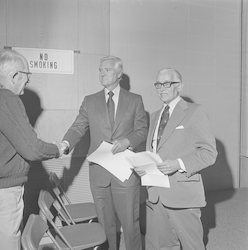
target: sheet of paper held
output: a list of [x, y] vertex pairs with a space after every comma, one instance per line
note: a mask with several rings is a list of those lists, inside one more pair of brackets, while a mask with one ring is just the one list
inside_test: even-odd
[[133, 167], [137, 166], [142, 167], [143, 170], [146, 171], [146, 175], [142, 176], [141, 179], [142, 186], [154, 186], [170, 188], [170, 185], [168, 175], [164, 175], [161, 171], [158, 170], [156, 164], [162, 162], [162, 161], [159, 155], [151, 152], [150, 151], [146, 151], [144, 152], [139, 152], [132, 156], [128, 156], [127, 159]]
[[103, 167], [123, 182], [130, 177], [133, 171], [133, 168], [125, 157], [129, 156], [135, 155], [135, 153], [127, 149], [123, 152], [118, 153], [114, 155], [112, 154], [111, 150], [113, 146], [112, 144], [107, 142], [103, 141], [97, 149], [87, 157], [88, 161], [96, 163], [102, 166]]

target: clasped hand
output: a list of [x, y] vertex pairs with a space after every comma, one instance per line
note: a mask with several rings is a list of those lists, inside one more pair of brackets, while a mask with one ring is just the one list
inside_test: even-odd
[[59, 157], [62, 157], [66, 148], [67, 148], [67, 144], [64, 142], [57, 143], [59, 142], [56, 141], [51, 142], [56, 145], [59, 151]]
[[130, 143], [128, 139], [124, 138], [123, 139], [117, 140], [116, 139], [113, 143], [113, 146], [111, 152], [114, 154], [125, 151], [130, 145]]
[[[157, 168], [165, 175], [169, 175], [172, 174], [181, 169], [178, 160], [167, 160], [165, 161], [157, 164]], [[135, 172], [140, 176], [144, 176], [146, 173], [146, 171], [142, 170], [142, 167], [134, 167]]]

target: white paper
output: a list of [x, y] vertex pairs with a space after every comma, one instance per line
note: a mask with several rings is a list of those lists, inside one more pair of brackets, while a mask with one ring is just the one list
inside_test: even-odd
[[153, 153], [149, 151], [145, 151], [145, 152], [136, 153], [136, 154], [132, 156], [128, 156], [127, 159], [133, 167], [141, 167], [146, 173], [145, 175], [141, 177], [141, 180], [142, 186], [154, 186], [170, 188], [170, 185], [168, 175], [164, 175], [157, 167], [157, 163], [161, 163], [163, 161], [162, 160], [158, 154]]
[[113, 155], [111, 151], [113, 145], [110, 143], [103, 141], [97, 149], [91, 154], [87, 157], [87, 160], [91, 162], [97, 163], [103, 167], [120, 180], [124, 182], [126, 180], [130, 177], [133, 171], [133, 168], [126, 158], [126, 157], [130, 156], [135, 155], [135, 153], [127, 149], [123, 152], [118, 153]]

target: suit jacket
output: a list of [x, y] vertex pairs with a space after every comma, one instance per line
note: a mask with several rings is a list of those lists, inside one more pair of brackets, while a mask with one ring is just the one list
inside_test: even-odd
[[[114, 127], [112, 131], [107, 108], [104, 90], [85, 97], [83, 102], [80, 108], [79, 113], [74, 122], [65, 135], [63, 139], [68, 141], [70, 145], [70, 151], [77, 144], [88, 128], [90, 131], [90, 143], [89, 154], [96, 150], [103, 141], [111, 142], [117, 139], [127, 138], [130, 142], [133, 149], [137, 148], [140, 144], [146, 140], [148, 130], [147, 119], [143, 103], [141, 96], [127, 91], [121, 88], [120, 92]], [[89, 170], [90, 179], [91, 183], [101, 186], [108, 186], [112, 176], [108, 171], [96, 164], [91, 164]], [[127, 186], [137, 185], [139, 182], [139, 178], [134, 172], [127, 181], [123, 182], [120, 181], [120, 185]]]
[[[203, 184], [200, 172], [203, 169], [211, 165], [215, 162], [217, 155], [215, 138], [211, 130], [209, 120], [202, 106], [193, 103], [189, 103], [182, 99], [181, 99], [175, 108], [165, 128], [157, 149], [157, 152], [164, 161], [168, 159], [172, 160], [181, 158], [186, 168], [186, 172], [182, 173], [178, 171], [175, 173], [169, 176], [170, 188], [152, 187], [148, 187], [149, 200], [154, 203], [160, 198], [162, 202], [165, 206], [176, 208], [203, 207], [206, 204]], [[152, 143], [154, 132], [159, 116], [161, 109], [152, 114], [147, 141], [147, 150], [152, 151]]]

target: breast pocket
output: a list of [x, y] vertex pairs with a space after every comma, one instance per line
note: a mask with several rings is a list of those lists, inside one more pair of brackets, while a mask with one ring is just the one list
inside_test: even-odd
[[200, 180], [200, 175], [197, 173], [190, 177], [187, 177], [185, 173], [183, 173], [177, 172], [176, 175], [176, 180], [179, 182], [199, 182]]

